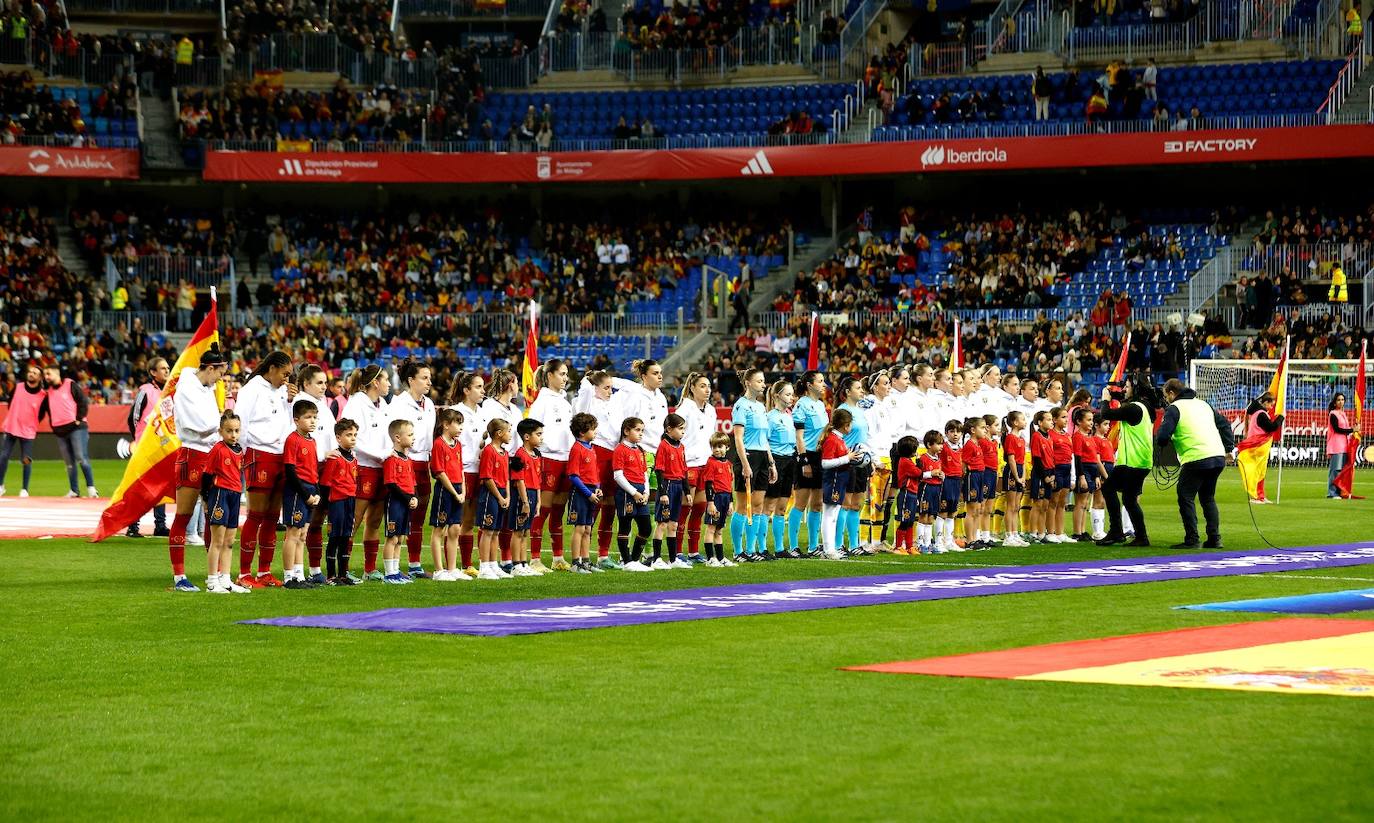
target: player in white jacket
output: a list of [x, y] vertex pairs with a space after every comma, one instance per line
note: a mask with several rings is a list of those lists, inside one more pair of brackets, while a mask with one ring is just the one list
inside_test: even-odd
[[684, 419], [686, 432], [683, 441], [687, 471], [687, 488], [692, 505], [684, 505], [679, 525], [680, 531], [685, 528], [687, 536], [685, 548], [689, 561], [695, 564], [706, 563], [699, 551], [701, 529], [707, 506], [705, 486], [700, 477], [711, 455], [710, 437], [717, 431], [718, 415], [715, 408], [710, 402], [712, 387], [710, 379], [703, 374], [694, 372], [688, 374], [676, 413]]
[[478, 571], [472, 564], [476, 518], [476, 504], [480, 458], [488, 422], [481, 408], [486, 389], [485, 380], [480, 373], [468, 372], [456, 375], [451, 385], [446, 407], [458, 410], [464, 419], [458, 441], [461, 448], [465, 487], [468, 491], [463, 507], [463, 513], [459, 540], [462, 571], [470, 577], [476, 577]]
[[[277, 541], [276, 523], [280, 518], [285, 479], [283, 453], [286, 438], [294, 429], [292, 405], [297, 388], [289, 382], [293, 368], [290, 358], [284, 351], [273, 351], [260, 361], [238, 393], [235, 409], [241, 420], [248, 513], [240, 532], [239, 585], [251, 588], [278, 587], [284, 584], [271, 573]], [[256, 577], [251, 573], [255, 550], [258, 556]]]
[[[492, 375], [492, 379], [487, 391], [487, 399], [482, 402], [481, 411], [488, 424], [493, 420], [500, 419], [506, 421], [510, 426], [512, 433], [524, 418], [523, 409], [514, 402], [519, 390], [519, 379], [512, 371], [505, 369], [496, 369]], [[506, 523], [500, 528], [498, 536], [502, 571], [511, 572], [511, 543], [513, 538], [512, 521]], [[512, 436], [505, 449], [508, 458], [513, 457], [520, 446], [520, 438]], [[510, 486], [506, 490], [509, 497]]]
[[433, 441], [437, 407], [429, 396], [432, 385], [432, 370], [426, 362], [408, 358], [399, 366], [398, 375], [402, 391], [390, 400], [388, 411], [388, 422], [399, 419], [411, 422], [414, 428], [413, 442], [407, 451], [415, 481], [417, 506], [410, 511], [410, 528], [407, 536], [408, 574], [412, 577], [427, 577], [421, 562], [424, 531], [432, 488], [429, 467]]
[[221, 414], [214, 387], [222, 380], [227, 368], [226, 357], [216, 348], [211, 348], [201, 356], [199, 368], [185, 368], [176, 381], [175, 391], [171, 400], [176, 434], [180, 442], [175, 465], [175, 498], [176, 510], [169, 532], [169, 553], [174, 579], [174, 592], [198, 592], [200, 590], [185, 577], [184, 561], [187, 530], [201, 492], [202, 477], [209, 451], [220, 438], [218, 433]]
[[[313, 364], [306, 364], [299, 367], [295, 380], [299, 390], [298, 398], [311, 400], [317, 408], [317, 425], [313, 437], [315, 441], [318, 460], [322, 467], [325, 460], [337, 453], [337, 442], [334, 430], [336, 421], [325, 394], [329, 378], [322, 368]], [[309, 564], [310, 582], [321, 586], [328, 581], [320, 566], [323, 556], [323, 528], [328, 509], [328, 505], [318, 505], [313, 508], [306, 539]]]
[[868, 425], [868, 449], [873, 458], [873, 470], [869, 480], [869, 489], [860, 516], [860, 538], [865, 548], [871, 552], [890, 549], [882, 536], [891, 511], [889, 498], [893, 468], [891, 454], [901, 422], [893, 417], [893, 405], [888, 402], [892, 390], [889, 370], [879, 370], [864, 380], [868, 393], [860, 403], [865, 412]]
[[571, 487], [567, 471], [567, 463], [573, 442], [570, 424], [574, 409], [567, 396], [569, 369], [567, 361], [552, 359], [540, 365], [533, 376], [538, 393], [530, 407], [528, 418], [544, 425], [543, 441], [540, 450], [541, 475], [540, 506], [532, 524], [530, 568], [543, 572], [545, 568], [541, 560], [544, 527], [548, 522], [554, 562], [564, 558], [564, 520]]
[[391, 386], [388, 372], [375, 363], [353, 372], [348, 383], [348, 398], [340, 418], [353, 421], [358, 427], [355, 451], [358, 475], [355, 524], [362, 524], [365, 562], [364, 577], [379, 582], [384, 577], [376, 568], [381, 523], [385, 514], [387, 491], [382, 476], [382, 465], [392, 448], [387, 432], [389, 421], [388, 401]]
[[[574, 403], [575, 412], [591, 414], [597, 421], [596, 432], [592, 443], [598, 464], [598, 487], [603, 490], [616, 488], [612, 467], [613, 452], [620, 438], [621, 409], [612, 394], [614, 377], [604, 371], [593, 371], [584, 375]], [[609, 556], [613, 532], [614, 507], [614, 494], [607, 494], [603, 499], [598, 520], [598, 568], [618, 569], [621, 565]], [[555, 561], [554, 570], [570, 571], [571, 567], [565, 562]]]

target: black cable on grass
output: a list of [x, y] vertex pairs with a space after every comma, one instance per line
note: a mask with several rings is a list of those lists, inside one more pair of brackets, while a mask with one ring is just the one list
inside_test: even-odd
[[[1247, 505], [1255, 531], [1270, 548], [1277, 549], [1281, 548], [1268, 539], [1259, 526], [1255, 514], [1255, 505], [1248, 500], [1248, 492], [1247, 494]], [[1246, 481], [1244, 463], [1237, 460], [1236, 465], [1242, 477], [1243, 485], [1248, 489], [1249, 485]]]

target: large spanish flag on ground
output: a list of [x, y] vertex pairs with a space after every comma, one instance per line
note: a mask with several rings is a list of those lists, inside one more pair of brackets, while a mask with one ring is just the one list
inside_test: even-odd
[[522, 370], [522, 391], [525, 401], [526, 413], [538, 394], [539, 388], [535, 383], [535, 373], [539, 366], [539, 362], [537, 349], [538, 345], [538, 314], [537, 305], [532, 301], [529, 306], [529, 324]]
[[[210, 308], [187, 347], [178, 358], [143, 435], [136, 444], [122, 480], [101, 517], [92, 541], [99, 541], [128, 527], [158, 503], [171, 501], [175, 491], [175, 462], [180, 443], [174, 422], [173, 401], [180, 375], [186, 368], [198, 368], [201, 356], [218, 340], [217, 298], [212, 288]], [[224, 389], [222, 383], [215, 388], [220, 407], [224, 406]]]
[[1363, 341], [1353, 395], [1353, 412], [1352, 427], [1354, 431], [1348, 442], [1346, 461], [1335, 482], [1342, 496], [1349, 499], [1353, 496], [1353, 483], [1355, 463], [1360, 449], [1364, 400], [1366, 396], [1367, 387], [1366, 383], [1367, 341]]
[[[1271, 433], [1259, 432], [1240, 441], [1237, 447], [1237, 462], [1243, 484], [1251, 500], [1265, 500], [1264, 484], [1272, 444], [1282, 438], [1282, 426]], [[1285, 414], [1285, 393], [1287, 382], [1287, 372], [1288, 340], [1278, 364], [1276, 372], [1267, 390], [1275, 399], [1274, 417]]]

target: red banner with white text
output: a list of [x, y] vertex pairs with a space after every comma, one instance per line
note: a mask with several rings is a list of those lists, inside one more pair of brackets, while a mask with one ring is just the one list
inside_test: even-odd
[[2, 146], [0, 150], [0, 176], [14, 176], [60, 178], [139, 179], [140, 155], [137, 149], [95, 149], [42, 146]]
[[298, 183], [533, 183], [883, 175], [969, 171], [1169, 165], [1374, 157], [1374, 125], [1315, 127], [973, 139], [752, 148], [534, 153], [299, 153], [213, 151], [206, 155], [205, 180]]

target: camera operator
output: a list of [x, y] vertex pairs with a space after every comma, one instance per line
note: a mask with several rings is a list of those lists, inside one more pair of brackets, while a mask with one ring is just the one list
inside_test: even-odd
[[1177, 454], [1181, 471], [1176, 489], [1180, 515], [1184, 529], [1184, 541], [1171, 547], [1175, 549], [1191, 549], [1199, 547], [1194, 497], [1201, 503], [1206, 524], [1207, 540], [1200, 547], [1215, 549], [1222, 548], [1218, 507], [1215, 498], [1217, 481], [1235, 447], [1234, 435], [1228, 422], [1181, 380], [1175, 378], [1166, 382], [1163, 388], [1164, 398], [1169, 404], [1165, 410], [1162, 422], [1155, 435], [1156, 449], [1172, 448]]
[[1096, 541], [1098, 545], [1107, 546], [1123, 543], [1126, 539], [1121, 511], [1123, 507], [1134, 530], [1134, 539], [1126, 545], [1139, 547], [1150, 545], [1144, 515], [1139, 503], [1145, 479], [1149, 476], [1154, 461], [1151, 434], [1155, 411], [1160, 405], [1158, 393], [1145, 374], [1137, 374], [1125, 385], [1109, 385], [1103, 390], [1101, 418], [1121, 425], [1116, 463], [1103, 488], [1109, 524], [1106, 536]]

